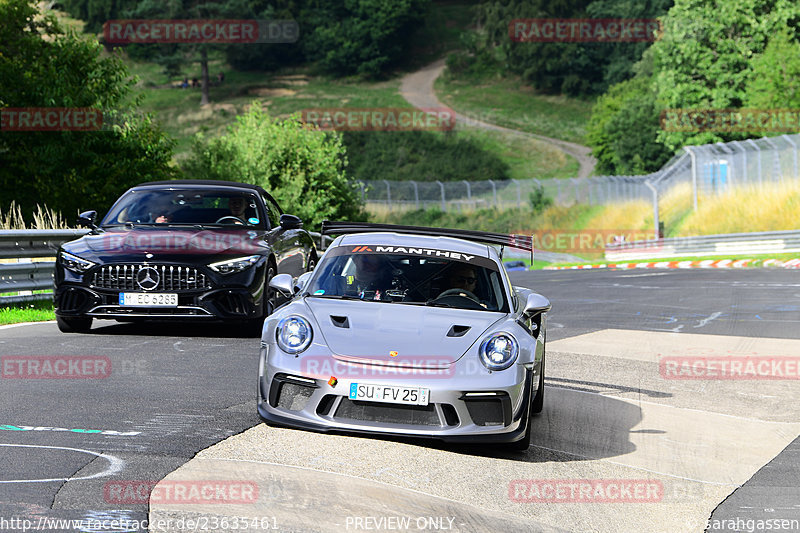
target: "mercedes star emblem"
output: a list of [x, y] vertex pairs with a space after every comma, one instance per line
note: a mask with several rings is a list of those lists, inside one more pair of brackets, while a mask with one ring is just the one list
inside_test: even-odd
[[154, 268], [150, 267], [144, 267], [139, 270], [136, 276], [137, 283], [142, 290], [149, 291], [155, 289], [158, 285], [160, 278], [158, 271]]

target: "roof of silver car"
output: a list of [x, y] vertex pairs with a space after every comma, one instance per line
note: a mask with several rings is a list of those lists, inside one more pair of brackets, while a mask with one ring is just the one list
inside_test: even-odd
[[375, 232], [373, 233], [360, 233], [344, 235], [335, 241], [332, 245], [344, 246], [359, 245], [384, 246], [411, 248], [420, 248], [452, 251], [484, 257], [490, 257], [488, 245], [466, 241], [458, 238], [435, 236], [412, 235], [395, 232]]
[[452, 228], [438, 228], [359, 222], [337, 222], [325, 220], [322, 224], [321, 234], [326, 235], [337, 234], [342, 235], [360, 233], [390, 232], [409, 237], [413, 236], [430, 237], [449, 237], [460, 240], [511, 247], [531, 251], [531, 260], [533, 260], [533, 239], [530, 235], [507, 234]]

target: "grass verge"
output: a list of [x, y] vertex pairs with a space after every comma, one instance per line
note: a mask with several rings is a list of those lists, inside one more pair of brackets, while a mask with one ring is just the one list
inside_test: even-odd
[[41, 300], [43, 301], [28, 302], [16, 304], [6, 307], [0, 307], [0, 325], [29, 322], [46, 321], [55, 320], [52, 301], [48, 300]]
[[583, 143], [593, 102], [561, 96], [554, 96], [538, 94], [530, 87], [517, 78], [488, 78], [483, 80], [463, 79], [449, 76], [445, 73], [436, 80], [435, 87], [439, 100], [463, 114], [476, 119], [514, 129], [577, 143]]
[[730, 260], [734, 261], [747, 259], [752, 260], [745, 268], [756, 267], [762, 267], [764, 262], [771, 259], [775, 259], [781, 261], [787, 261], [793, 259], [800, 259], [800, 253], [786, 253], [784, 254], [756, 254], [742, 255], [720, 256], [685, 256], [672, 258], [642, 259], [623, 261], [609, 261], [602, 258], [594, 261], [589, 261], [574, 263], [548, 263], [537, 260], [533, 269], [541, 269], [547, 266], [555, 266], [564, 267], [585, 265], [608, 264], [647, 263], [670, 262], [695, 261], [714, 260], [712, 261], [726, 260]]

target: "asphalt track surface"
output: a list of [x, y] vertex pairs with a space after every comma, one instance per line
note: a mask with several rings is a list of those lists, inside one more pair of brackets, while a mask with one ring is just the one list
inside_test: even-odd
[[[267, 519], [260, 531], [407, 531], [787, 531], [800, 520], [800, 383], [796, 380], [674, 380], [659, 374], [659, 356], [737, 354], [779, 358], [800, 355], [800, 279], [794, 271], [759, 269], [726, 270], [550, 271], [511, 273], [514, 284], [530, 286], [550, 298], [546, 409], [536, 420], [533, 446], [524, 454], [407, 440], [325, 435], [261, 425], [254, 408], [258, 342], [219, 325], [137, 325], [97, 321], [90, 334], [60, 334], [53, 323], [0, 328], [0, 356], [95, 356], [110, 361], [111, 374], [100, 379], [0, 379], [0, 530], [23, 531], [21, 519], [41, 531], [101, 531], [84, 525], [61, 527], [44, 519], [112, 519], [179, 518], [188, 514], [244, 515]], [[157, 481], [165, 479], [258, 479], [259, 503], [230, 510], [219, 506], [119, 503], [108, 493], [112, 482]], [[576, 501], [532, 503], [528, 491], [514, 494], [515, 480], [603, 480], [656, 480], [664, 490], [657, 500], [623, 504]], [[397, 529], [402, 515], [426, 519], [409, 529]], [[190, 530], [173, 525], [152, 530]], [[102, 531], [137, 531], [133, 528], [106, 528]]]

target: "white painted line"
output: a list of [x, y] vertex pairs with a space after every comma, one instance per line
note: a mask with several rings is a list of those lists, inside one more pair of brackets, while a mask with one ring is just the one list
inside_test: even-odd
[[9, 329], [11, 328], [25, 326], [41, 324], [47, 324], [56, 323], [55, 319], [50, 321], [29, 322], [10, 324], [4, 325], [0, 325], [0, 330], [5, 329]]
[[607, 329], [549, 342], [548, 349], [552, 351], [580, 354], [596, 357], [608, 357], [657, 363], [662, 356], [745, 356], [796, 357], [800, 352], [800, 339], [756, 338], [735, 336], [648, 331]]
[[109, 464], [105, 471], [87, 476], [63, 478], [37, 479], [17, 480], [0, 480], [0, 483], [39, 483], [50, 482], [67, 481], [86, 480], [109, 476], [121, 471], [126, 463], [122, 460], [109, 454], [99, 453], [84, 449], [54, 446], [15, 444], [6, 444], [0, 443], [1, 447], [16, 447], [27, 448], [50, 449], [63, 450], [87, 454], [107, 460]]

